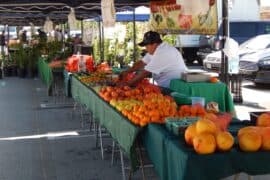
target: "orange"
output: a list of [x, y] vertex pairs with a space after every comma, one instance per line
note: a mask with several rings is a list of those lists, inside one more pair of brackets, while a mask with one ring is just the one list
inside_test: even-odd
[[214, 135], [210, 133], [203, 133], [201, 134], [197, 134], [193, 139], [193, 146], [195, 151], [199, 154], [209, 154], [214, 153], [214, 152], [216, 148], [216, 143]]
[[210, 80], [211, 83], [215, 83], [219, 82], [219, 79], [216, 77], [211, 77]]
[[225, 131], [219, 131], [216, 135], [216, 137], [217, 149], [221, 151], [227, 151], [231, 149], [234, 143], [234, 139], [232, 135], [229, 132]]
[[140, 121], [139, 124], [142, 128], [144, 126], [147, 125], [147, 122], [143, 121]]
[[268, 113], [263, 113], [257, 118], [256, 123], [256, 125], [259, 126], [266, 126], [264, 127], [270, 126], [270, 114]]
[[248, 132], [244, 132], [240, 135], [238, 137], [239, 146], [242, 151], [249, 152], [253, 152], [258, 151], [262, 144], [262, 138], [261, 134], [257, 131], [246, 131]]
[[193, 138], [197, 135], [196, 128], [196, 123], [191, 124], [193, 125], [188, 126], [188, 127], [185, 131], [184, 137], [187, 144], [189, 145], [193, 145]]

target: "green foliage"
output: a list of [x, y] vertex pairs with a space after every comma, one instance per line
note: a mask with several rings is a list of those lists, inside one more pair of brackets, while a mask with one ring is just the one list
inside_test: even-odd
[[61, 53], [62, 46], [62, 42], [58, 41], [50, 41], [52, 42], [48, 42], [47, 45], [48, 55], [48, 59], [51, 60], [55, 58], [57, 56], [59, 56], [60, 51]]
[[93, 52], [94, 58], [96, 63], [99, 63], [101, 59], [101, 53], [99, 49], [100, 49], [98, 37], [97, 36], [94, 40], [93, 45]]
[[13, 58], [17, 65], [21, 68], [25, 68], [27, 65], [28, 58], [28, 54], [27, 50], [24, 49], [22, 45], [21, 45], [17, 47], [19, 48], [13, 53]]
[[166, 35], [162, 37], [163, 41], [164, 41], [168, 43], [173, 46], [175, 45], [176, 35], [172, 35], [168, 34], [169, 35]]
[[[102, 61], [106, 61], [108, 62], [112, 65], [118, 65], [116, 64], [126, 65], [130, 63], [132, 61], [137, 61], [140, 57], [141, 49], [137, 44], [137, 43], [141, 41], [143, 33], [144, 30], [147, 24], [145, 23], [137, 23], [136, 21], [136, 43], [135, 48], [134, 45], [133, 24], [133, 22], [123, 23], [126, 27], [126, 35], [124, 41], [122, 42], [119, 41], [117, 34], [112, 38], [111, 39], [107, 38], [104, 39], [104, 60]], [[93, 42], [94, 56], [96, 62], [100, 62], [101, 61], [101, 57], [100, 46], [99, 37], [96, 37]], [[136, 53], [134, 54], [134, 47]]]

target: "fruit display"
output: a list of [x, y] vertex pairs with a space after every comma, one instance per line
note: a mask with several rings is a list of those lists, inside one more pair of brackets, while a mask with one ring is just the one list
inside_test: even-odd
[[270, 113], [266, 112], [268, 113], [263, 113], [259, 116], [258, 117], [256, 121], [256, 125], [259, 126], [265, 127], [270, 126]]
[[123, 111], [123, 115], [127, 116], [130, 121], [137, 125], [144, 126], [149, 123], [165, 123], [165, 118], [168, 117], [173, 117], [177, 115], [177, 106], [173, 99], [171, 97], [160, 94], [155, 93], [151, 93], [146, 95], [145, 95], [141, 105], [137, 105], [132, 108], [131, 110]]
[[137, 105], [141, 105], [142, 103], [143, 102], [133, 99], [120, 100], [112, 99], [110, 102], [110, 104], [114, 107], [119, 111], [121, 112], [124, 111], [128, 111], [132, 110], [133, 107]]
[[110, 100], [114, 99], [118, 100], [122, 100], [127, 98], [131, 99], [142, 100], [146, 94], [152, 93], [156, 93], [160, 94], [161, 92], [159, 88], [159, 87], [156, 86], [151, 84], [139, 84], [136, 88], [132, 88], [128, 86], [124, 86], [120, 87], [116, 86], [117, 87], [107, 86], [103, 87], [99, 92], [99, 95], [106, 101], [110, 102]]
[[239, 144], [239, 148], [243, 151], [248, 152], [254, 152], [259, 150], [262, 144], [262, 137], [260, 131], [259, 133], [260, 128], [250, 128], [246, 127], [245, 129], [240, 129], [237, 136]]
[[118, 87], [106, 86], [100, 89], [99, 94], [101, 98], [108, 102], [117, 109], [133, 123], [136, 125], [143, 126], [147, 124], [152, 122], [157, 123], [165, 123], [165, 117], [171, 116], [172, 117], [177, 115], [177, 106], [174, 100], [169, 96], [161, 94], [160, 88], [152, 84], [149, 84], [149, 81], [143, 81], [134, 88], [128, 86]]
[[82, 59], [85, 64], [86, 71], [91, 72], [95, 71], [94, 70], [94, 61], [92, 57], [93, 56], [85, 55], [73, 55], [67, 59], [67, 62], [65, 67], [66, 71], [71, 72], [77, 72], [79, 71], [78, 66], [78, 64], [81, 57]]
[[104, 85], [108, 84], [107, 83], [111, 81], [111, 77], [105, 73], [103, 72], [93, 72], [89, 74], [83, 74], [79, 76], [78, 77], [79, 80], [83, 83], [89, 86]]
[[255, 152], [260, 150], [269, 151], [270, 149], [270, 113], [263, 113], [257, 118], [256, 122], [256, 126], [249, 126], [239, 129], [237, 136], [239, 144], [239, 147], [242, 151], [247, 152]]
[[179, 117], [203, 117], [206, 113], [206, 111], [203, 106], [199, 104], [194, 104], [196, 105], [184, 105], [180, 106], [178, 111]]
[[196, 122], [187, 127], [186, 131], [185, 129], [184, 137], [186, 144], [192, 146], [196, 153], [201, 154], [210, 154], [215, 152], [216, 151], [221, 151], [223, 152], [228, 151], [233, 147], [234, 143], [234, 139], [230, 132], [228, 132], [226, 127], [227, 127], [230, 122], [232, 117], [228, 114], [220, 115], [216, 115], [212, 113], [207, 113]]
[[112, 69], [107, 62], [103, 62], [101, 63], [95, 67], [95, 69], [97, 72], [112, 73]]

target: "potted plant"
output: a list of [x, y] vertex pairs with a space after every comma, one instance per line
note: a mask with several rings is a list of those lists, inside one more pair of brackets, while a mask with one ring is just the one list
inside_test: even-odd
[[26, 51], [21, 45], [14, 53], [14, 58], [18, 66], [17, 71], [18, 76], [24, 78], [26, 75], [26, 68], [28, 56]]
[[27, 56], [27, 76], [31, 78], [37, 75], [37, 61], [41, 53], [41, 50], [39, 46], [38, 45], [34, 45], [30, 47], [29, 46], [26, 50]]

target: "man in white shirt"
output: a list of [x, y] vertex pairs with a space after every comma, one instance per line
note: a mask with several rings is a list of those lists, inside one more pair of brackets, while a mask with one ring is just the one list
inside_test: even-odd
[[59, 41], [59, 42], [63, 40], [63, 36], [61, 30], [57, 28], [56, 28], [54, 32], [54, 35], [55, 41]]
[[[180, 52], [176, 48], [161, 40], [159, 33], [153, 31], [149, 31], [144, 34], [143, 41], [138, 45], [145, 46], [147, 53], [141, 60], [137, 62], [129, 69], [125, 71], [120, 74], [120, 78], [124, 77], [129, 73], [144, 68], [136, 76], [125, 84], [131, 86], [136, 84], [144, 78], [148, 76], [152, 73], [154, 81], [156, 82], [158, 86], [169, 88], [170, 80], [180, 78], [182, 73], [187, 71], [187, 68], [185, 64], [182, 56]], [[122, 85], [124, 84], [119, 84]]]

